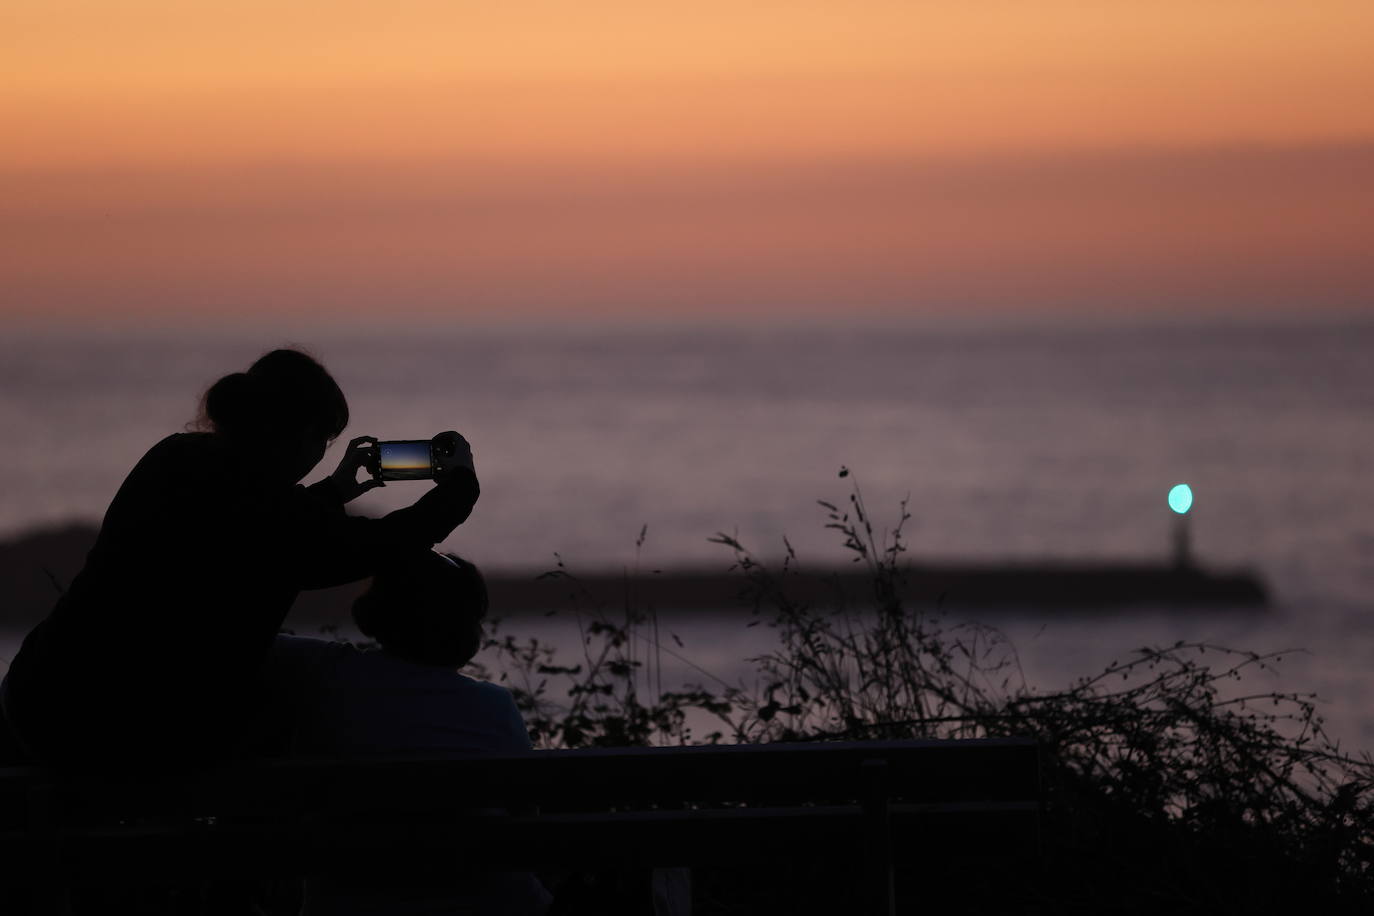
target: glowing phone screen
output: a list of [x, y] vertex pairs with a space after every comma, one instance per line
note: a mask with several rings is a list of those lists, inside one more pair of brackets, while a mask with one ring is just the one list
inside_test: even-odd
[[380, 467], [383, 477], [391, 479], [428, 478], [432, 475], [430, 451], [431, 444], [427, 439], [413, 441], [396, 441], [379, 443], [380, 457]]

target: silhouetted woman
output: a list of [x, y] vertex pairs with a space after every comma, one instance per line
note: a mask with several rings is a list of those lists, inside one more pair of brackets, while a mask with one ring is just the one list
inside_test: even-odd
[[323, 365], [297, 350], [274, 350], [248, 368], [218, 380], [205, 395], [198, 432], [171, 435], [154, 446], [133, 469], [112, 501], [85, 566], [48, 617], [29, 634], [10, 668], [3, 691], [6, 712], [21, 741], [43, 762], [73, 767], [107, 768], [193, 765], [233, 754], [257, 712], [258, 675], [274, 637], [299, 591], [362, 579], [395, 556], [438, 543], [467, 518], [479, 494], [476, 476], [464, 468], [447, 475], [411, 505], [377, 520], [345, 516], [343, 505], [377, 483], [355, 481], [366, 460], [366, 438], [353, 440], [334, 474], [306, 488], [296, 483], [315, 466], [349, 421], [346, 399]]

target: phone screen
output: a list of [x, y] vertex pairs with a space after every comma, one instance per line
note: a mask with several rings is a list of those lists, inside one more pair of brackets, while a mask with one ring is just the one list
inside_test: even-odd
[[407, 440], [378, 442], [381, 475], [383, 479], [397, 480], [410, 479], [427, 479], [432, 477], [431, 444], [430, 440]]

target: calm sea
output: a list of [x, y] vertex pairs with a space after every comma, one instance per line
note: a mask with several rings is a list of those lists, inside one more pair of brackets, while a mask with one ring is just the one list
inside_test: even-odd
[[[1145, 643], [1197, 637], [1253, 649], [1306, 648], [1286, 660], [1277, 687], [1319, 691], [1334, 730], [1351, 745], [1374, 749], [1374, 324], [1290, 323], [1283, 325], [977, 329], [947, 327], [431, 330], [297, 336], [335, 372], [354, 409], [349, 434], [414, 439], [453, 427], [473, 443], [484, 494], [474, 517], [448, 544], [486, 567], [536, 571], [552, 567], [557, 552], [572, 569], [728, 565], [732, 557], [706, 539], [720, 530], [737, 535], [763, 557], [778, 555], [785, 534], [806, 562], [831, 564], [847, 559], [814, 500], [844, 501], [856, 479], [878, 521], [895, 520], [900, 499], [910, 498], [909, 544], [914, 558], [1006, 559], [1149, 558], [1165, 554], [1171, 517], [1164, 497], [1173, 483], [1189, 482], [1196, 493], [1192, 536], [1202, 563], [1255, 568], [1275, 589], [1278, 604], [1268, 615], [1149, 611], [1068, 617], [1011, 610], [995, 619], [1015, 639], [1029, 678], [1049, 688]], [[284, 340], [246, 333], [104, 337], [36, 336], [0, 340], [0, 419], [8, 437], [0, 537], [70, 519], [98, 519], [126, 471], [154, 441], [187, 424], [206, 385]], [[732, 625], [717, 619], [696, 624], [696, 658], [729, 674], [750, 648]], [[422, 484], [397, 483], [364, 499], [363, 510], [378, 513], [409, 502]]]

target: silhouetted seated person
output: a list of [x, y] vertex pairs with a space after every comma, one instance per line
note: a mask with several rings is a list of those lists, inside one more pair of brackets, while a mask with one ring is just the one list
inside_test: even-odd
[[[150, 771], [198, 765], [236, 754], [248, 726], [261, 718], [254, 699], [258, 679], [276, 634], [299, 591], [362, 579], [396, 556], [437, 544], [468, 517], [478, 496], [477, 477], [466, 467], [443, 475], [410, 506], [376, 519], [346, 516], [343, 505], [378, 482], [356, 480], [366, 462], [365, 438], [354, 439], [335, 473], [307, 488], [297, 485], [348, 423], [349, 410], [342, 392], [324, 367], [302, 351], [278, 350], [265, 354], [245, 372], [222, 377], [204, 396], [199, 432], [173, 434], [152, 447], [129, 474], [109, 507], [86, 564], [50, 614], [25, 639], [0, 692], [9, 721], [28, 751], [41, 762], [82, 770], [89, 775], [147, 775]], [[72, 448], [87, 447], [73, 429]]]
[[[422, 551], [382, 570], [352, 607], [357, 628], [380, 644], [380, 649], [364, 650], [347, 644], [284, 635], [278, 637], [266, 672], [273, 705], [288, 717], [289, 753], [299, 756], [349, 756], [445, 753], [511, 753], [531, 750], [529, 735], [509, 690], [459, 674], [480, 648], [488, 594], [478, 569], [456, 556]], [[379, 874], [312, 878], [307, 884], [305, 914], [427, 913], [537, 914], [547, 909], [550, 897], [533, 875], [519, 872], [464, 874], [455, 853], [455, 875], [441, 883]]]

